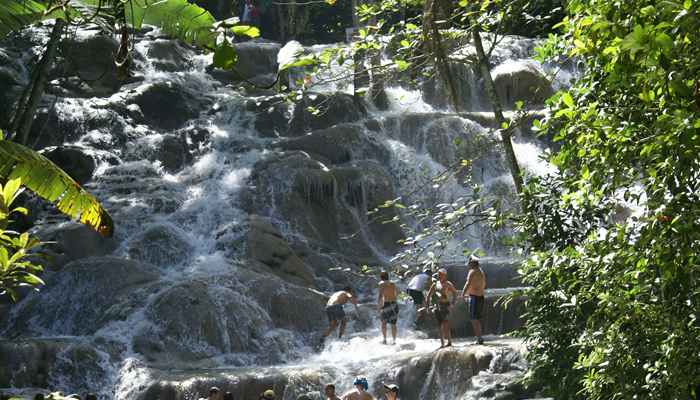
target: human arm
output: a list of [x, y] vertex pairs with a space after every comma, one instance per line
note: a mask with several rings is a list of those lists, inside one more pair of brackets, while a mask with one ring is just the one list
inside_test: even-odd
[[462, 291], [461, 296], [462, 298], [466, 298], [467, 292], [472, 283], [473, 276], [473, 272], [471, 269], [468, 273], [467, 277], [466, 282]]
[[432, 302], [432, 297], [434, 293], [435, 289], [435, 284], [431, 284], [430, 289], [429, 289], [426, 301], [427, 302], [427, 306], [430, 307]]
[[379, 286], [379, 291], [377, 301], [377, 306], [378, 310], [381, 310], [383, 303], [383, 284], [380, 283]]

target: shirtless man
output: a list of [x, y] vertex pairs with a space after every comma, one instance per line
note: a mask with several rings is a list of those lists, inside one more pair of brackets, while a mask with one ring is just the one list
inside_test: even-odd
[[[453, 284], [447, 280], [447, 271], [442, 267], [438, 272], [438, 281], [431, 286], [428, 295], [428, 306], [431, 307], [434, 293], [438, 298], [434, 313], [439, 326], [441, 344], [440, 348], [452, 346], [451, 339], [451, 334], [449, 324], [449, 315], [452, 309], [457, 292]], [[447, 339], [447, 343], [445, 346], [445, 339]], [[452, 300], [449, 298], [452, 293]]]
[[327, 384], [324, 388], [325, 399], [328, 400], [341, 400], [336, 394], [336, 390], [335, 385], [331, 384]]
[[354, 296], [352, 288], [348, 286], [332, 295], [327, 303], [326, 310], [330, 325], [326, 332], [323, 334], [322, 343], [335, 329], [338, 322], [340, 322], [340, 326], [338, 338], [342, 338], [346, 324], [345, 313], [343, 307], [349, 300], [357, 309], [357, 298]]
[[397, 321], [399, 310], [397, 300], [398, 294], [398, 290], [395, 284], [389, 280], [389, 273], [383, 270], [380, 274], [378, 305], [378, 309], [380, 313], [381, 325], [381, 329], [383, 337], [383, 344], [387, 344], [386, 336], [387, 332], [387, 323], [391, 324], [393, 343], [394, 345], [396, 342], [397, 330]]
[[346, 393], [342, 396], [342, 400], [374, 400], [373, 396], [367, 392], [369, 386], [366, 378], [362, 377], [359, 377], [354, 380], [353, 384], [355, 388]]
[[486, 282], [485, 274], [479, 265], [479, 259], [474, 256], [470, 256], [468, 263], [469, 271], [467, 276], [467, 280], [462, 292], [462, 296], [469, 307], [469, 316], [473, 329], [474, 333], [477, 338], [475, 344], [483, 344], [481, 324], [481, 318], [483, 317], [484, 301], [484, 297]]

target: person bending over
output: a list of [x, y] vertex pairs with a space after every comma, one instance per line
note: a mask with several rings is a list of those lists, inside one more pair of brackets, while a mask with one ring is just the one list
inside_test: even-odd
[[332, 295], [326, 305], [326, 311], [329, 321], [329, 326], [322, 338], [322, 343], [335, 329], [339, 322], [340, 326], [338, 338], [341, 338], [344, 333], [346, 324], [346, 318], [343, 306], [345, 304], [349, 301], [357, 307], [357, 299], [354, 295], [353, 289], [348, 286]]

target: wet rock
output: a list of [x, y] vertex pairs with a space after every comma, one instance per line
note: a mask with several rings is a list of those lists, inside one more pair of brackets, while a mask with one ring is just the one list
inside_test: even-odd
[[95, 169], [95, 162], [92, 156], [87, 154], [77, 147], [60, 146], [44, 149], [41, 153], [47, 158], [52, 161], [81, 185], [87, 182], [91, 179]]
[[251, 215], [249, 219], [249, 224], [250, 228], [247, 241], [247, 253], [249, 257], [259, 262], [265, 266], [272, 272], [282, 277], [298, 283], [309, 285], [313, 283], [314, 277], [313, 271], [307, 266], [303, 262], [291, 249], [289, 245], [277, 228], [273, 226], [269, 219], [255, 215]]
[[8, 50], [0, 48], [0, 126], [3, 127], [9, 126], [15, 104], [23, 89], [28, 83], [27, 72], [23, 64], [16, 59], [17, 54]]
[[361, 125], [340, 124], [329, 128], [315, 131], [310, 134], [280, 142], [276, 145], [285, 150], [301, 150], [316, 156], [332, 164], [341, 164], [358, 159], [371, 159], [386, 163], [390, 156], [389, 151], [376, 138], [365, 131]]
[[197, 100], [196, 95], [183, 86], [172, 82], [158, 82], [142, 86], [138, 91], [131, 101], [139, 106], [147, 122], [152, 125], [158, 128], [168, 130], [176, 129], [182, 126], [185, 122], [198, 116], [201, 105]]
[[[147, 315], [157, 327], [157, 332], [146, 332], [142, 334], [155, 336], [149, 340], [158, 340], [165, 351], [161, 354], [149, 354], [163, 363], [174, 363], [205, 359], [222, 353], [256, 351], [264, 345], [263, 335], [271, 329], [271, 322], [264, 311], [252, 300], [233, 290], [217, 287], [202, 281], [192, 280], [172, 287], [160, 294], [147, 311]], [[140, 351], [148, 351], [142, 347]]]
[[523, 101], [527, 104], [532, 105], [539, 105], [543, 104], [545, 100], [553, 94], [553, 90], [550, 82], [546, 77], [540, 66], [535, 61], [520, 61], [516, 62], [509, 62], [499, 65], [491, 71], [498, 95], [506, 108], [513, 108], [517, 101]]
[[60, 47], [61, 53], [65, 61], [65, 70], [62, 76], [77, 76], [84, 85], [85, 91], [81, 94], [92, 96], [108, 96], [116, 92], [119, 88], [121, 83], [117, 75], [117, 70], [113, 60], [119, 46], [118, 42], [110, 36], [86, 31], [82, 31], [78, 34], [69, 36], [67, 40], [62, 41]]
[[[521, 264], [517, 260], [504, 258], [497, 258], [483, 257], [480, 261], [480, 265], [486, 276], [486, 286], [488, 289], [520, 287], [522, 284], [518, 270]], [[464, 286], [468, 272], [466, 263], [461, 264], [443, 264], [440, 266], [448, 271], [448, 278], [455, 286], [460, 288]]]
[[258, 85], [263, 86], [269, 86], [275, 81], [278, 68], [277, 59], [277, 54], [282, 46], [277, 43], [257, 41], [248, 41], [240, 43], [234, 43], [233, 48], [237, 55], [237, 60], [231, 70], [227, 71], [216, 69], [210, 67], [209, 72], [212, 76], [224, 82], [234, 82], [244, 80], [252, 81]]
[[261, 137], [276, 137], [285, 136], [289, 128], [289, 122], [291, 118], [290, 107], [284, 96], [273, 96], [265, 98], [247, 101], [245, 106], [247, 111], [254, 113], [255, 117], [255, 121], [254, 126]]
[[300, 136], [310, 131], [324, 129], [343, 122], [355, 122], [366, 117], [367, 113], [365, 105], [351, 95], [342, 93], [335, 93], [331, 95], [311, 93], [306, 95], [303, 99], [296, 104], [290, 124], [289, 136]]
[[[457, 62], [448, 64], [453, 78], [459, 104], [461, 110], [480, 110], [484, 108], [480, 101], [478, 96], [472, 95], [475, 93], [483, 93], [476, 73], [468, 63]], [[437, 74], [433, 74], [433, 76], [421, 84], [422, 99], [428, 104], [438, 109], [453, 109], [454, 107], [450, 99], [449, 92], [442, 79], [437, 78]]]
[[190, 259], [193, 252], [193, 246], [187, 239], [184, 234], [171, 225], [165, 224], [157, 224], [146, 228], [147, 229], [130, 240], [127, 251], [130, 258], [138, 261], [152, 264], [158, 266], [167, 267], [184, 263]]
[[192, 60], [193, 53], [187, 49], [176, 40], [157, 39], [148, 44], [148, 49], [146, 52], [147, 57], [154, 67], [160, 70], [171, 72], [186, 70], [192, 66]]
[[72, 262], [56, 273], [50, 276], [41, 292], [32, 296], [20, 305], [21, 309], [10, 322], [9, 331], [19, 335], [35, 334], [52, 335], [88, 335], [92, 334], [111, 321], [124, 319], [143, 303], [147, 294], [143, 289], [154, 283], [158, 276], [157, 271], [154, 267], [114, 257], [92, 257]]
[[49, 257], [47, 266], [51, 269], [59, 269], [70, 262], [96, 256], [104, 256], [109, 254], [116, 249], [117, 243], [113, 238], [105, 238], [94, 230], [82, 224], [71, 222], [68, 223], [53, 225], [39, 232], [39, 236], [42, 241], [51, 242], [45, 246], [44, 250]]
[[177, 135], [164, 135], [160, 141], [156, 145], [155, 154], [155, 158], [160, 161], [162, 166], [168, 171], [174, 172], [182, 168], [186, 163], [190, 162], [192, 158], [186, 143], [183, 138]]

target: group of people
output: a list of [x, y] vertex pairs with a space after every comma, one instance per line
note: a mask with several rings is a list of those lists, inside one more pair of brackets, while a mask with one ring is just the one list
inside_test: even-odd
[[[363, 377], [354, 378], [353, 384], [354, 388], [345, 393], [339, 398], [336, 393], [336, 388], [334, 384], [327, 384], [324, 388], [324, 398], [327, 400], [374, 400], [374, 397], [368, 392], [369, 388], [369, 384], [367, 379]], [[235, 396], [230, 392], [223, 393], [218, 387], [213, 387], [209, 389], [208, 397], [200, 400], [233, 400]], [[398, 400], [399, 388], [396, 384], [389, 384], [385, 383], [383, 386], [384, 390], [384, 400]], [[277, 400], [277, 396], [272, 389], [268, 389], [259, 396], [258, 400]], [[295, 400], [311, 400], [309, 396], [305, 395], [301, 395]]]
[[[413, 277], [408, 284], [407, 293], [413, 299], [418, 315], [427, 311], [432, 311], [439, 328], [441, 344], [440, 348], [452, 346], [451, 334], [449, 324], [450, 315], [458, 298], [464, 299], [469, 309], [469, 317], [476, 339], [476, 344], [483, 344], [481, 321], [483, 314], [485, 301], [484, 296], [486, 284], [486, 276], [479, 264], [479, 259], [472, 255], [468, 261], [468, 272], [465, 284], [459, 297], [454, 284], [447, 279], [447, 271], [443, 268], [439, 269], [435, 278], [431, 270], [427, 269]], [[377, 307], [380, 318], [383, 343], [387, 344], [387, 324], [391, 325], [392, 343], [396, 342], [399, 307], [397, 302], [399, 294], [399, 290], [394, 282], [390, 281], [388, 272], [382, 271], [379, 276]], [[346, 316], [343, 306], [349, 302], [357, 308], [357, 297], [352, 287], [348, 286], [342, 290], [335, 293], [329, 299], [326, 306], [326, 312], [329, 322], [329, 328], [323, 333], [322, 342], [339, 326], [338, 338], [342, 338], [346, 325]]]

